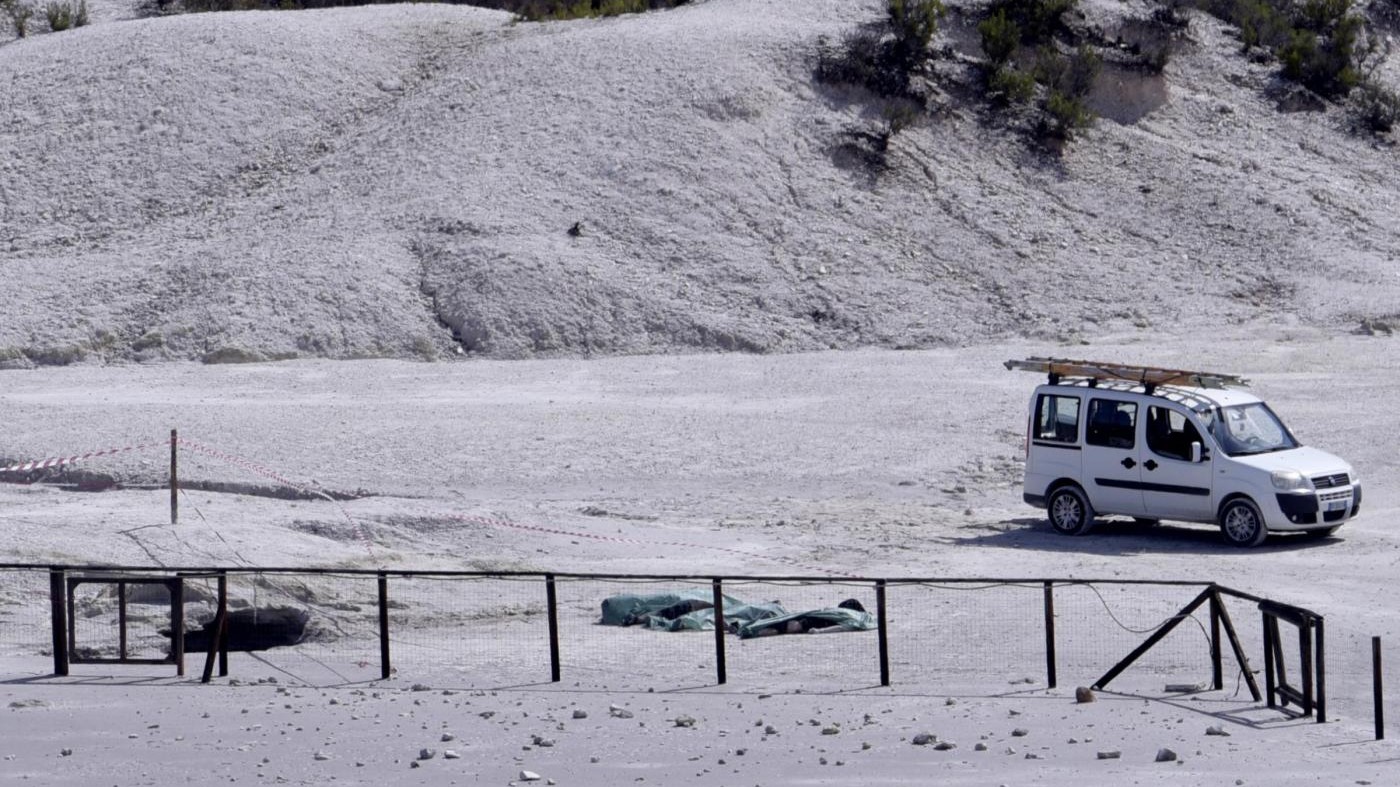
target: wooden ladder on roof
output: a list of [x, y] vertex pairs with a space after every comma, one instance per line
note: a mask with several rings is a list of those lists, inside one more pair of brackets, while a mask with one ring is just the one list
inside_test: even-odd
[[1047, 375], [1051, 384], [1057, 384], [1067, 378], [1094, 381], [1125, 381], [1142, 385], [1150, 390], [1159, 385], [1174, 385], [1205, 388], [1223, 388], [1227, 386], [1246, 386], [1249, 382], [1241, 376], [1220, 373], [1057, 358], [1034, 357], [1023, 360], [1007, 360], [1004, 365], [1007, 369], [1043, 373]]

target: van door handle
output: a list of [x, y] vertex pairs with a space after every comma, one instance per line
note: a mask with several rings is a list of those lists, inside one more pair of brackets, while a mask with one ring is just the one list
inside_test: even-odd
[[1136, 464], [1135, 460], [1129, 457], [1123, 459], [1121, 463], [1124, 467], [1128, 469], [1132, 469]]
[[1154, 460], [1149, 459], [1148, 461], [1143, 464], [1144, 468], [1150, 471], [1155, 470], [1158, 465]]

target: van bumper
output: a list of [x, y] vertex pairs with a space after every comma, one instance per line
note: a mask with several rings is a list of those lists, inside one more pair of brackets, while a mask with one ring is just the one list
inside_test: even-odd
[[1354, 484], [1348, 489], [1329, 489], [1320, 493], [1311, 491], [1283, 493], [1276, 494], [1277, 516], [1269, 516], [1269, 529], [1287, 531], [1335, 527], [1352, 518], [1359, 512], [1362, 495], [1361, 484]]
[[1044, 495], [1034, 494], [1027, 492], [1023, 492], [1023, 499], [1025, 503], [1043, 509], [1047, 507], [1046, 497]]

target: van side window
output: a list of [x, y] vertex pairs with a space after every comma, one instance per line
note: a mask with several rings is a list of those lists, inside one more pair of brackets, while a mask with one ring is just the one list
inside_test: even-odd
[[1074, 396], [1065, 396], [1049, 394], [1042, 394], [1038, 399], [1033, 436], [1035, 440], [1074, 443], [1078, 441], [1079, 425], [1080, 399]]
[[1148, 406], [1147, 443], [1150, 450], [1161, 456], [1189, 461], [1191, 456], [1191, 443], [1201, 441], [1201, 436], [1193, 424], [1184, 414], [1166, 407]]
[[1134, 448], [1137, 403], [1102, 399], [1093, 399], [1089, 403], [1086, 440], [1087, 444], [1116, 448]]

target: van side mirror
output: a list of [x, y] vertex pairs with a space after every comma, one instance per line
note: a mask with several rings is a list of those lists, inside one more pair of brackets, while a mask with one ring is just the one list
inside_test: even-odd
[[1196, 463], [1202, 462], [1207, 457], [1205, 457], [1202, 444], [1198, 441], [1194, 441], [1191, 443], [1190, 450], [1191, 462]]

